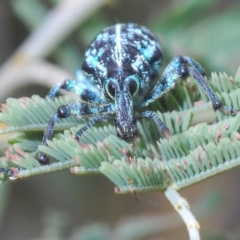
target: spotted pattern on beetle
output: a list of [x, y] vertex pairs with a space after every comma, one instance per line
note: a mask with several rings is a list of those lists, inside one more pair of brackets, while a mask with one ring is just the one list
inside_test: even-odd
[[103, 87], [103, 83], [113, 75], [116, 75], [117, 70], [122, 80], [122, 85], [124, 84], [124, 80], [127, 74], [132, 73], [137, 73], [143, 81], [141, 82], [142, 86], [142, 90], [147, 91], [148, 86], [151, 79], [154, 76], [158, 74], [159, 68], [162, 62], [162, 51], [161, 46], [156, 36], [147, 29], [136, 24], [117, 24], [114, 26], [108, 27], [99, 33], [88, 49], [85, 54], [82, 68], [87, 75], [90, 81], [100, 89]]
[[[99, 33], [87, 49], [83, 59], [82, 70], [78, 70], [76, 76], [77, 80], [68, 79], [63, 82], [56, 85], [50, 90], [48, 97], [54, 98], [60, 89], [74, 92], [79, 96], [79, 101], [73, 102], [59, 107], [49, 121], [43, 136], [42, 145], [47, 145], [47, 141], [52, 139], [55, 124], [59, 119], [68, 117], [74, 115], [81, 119], [84, 118], [89, 118], [87, 124], [76, 133], [75, 138], [79, 142], [83, 133], [93, 126], [96, 122], [109, 121], [114, 120], [116, 135], [123, 140], [127, 141], [131, 141], [137, 136], [137, 119], [142, 118], [148, 118], [154, 121], [160, 129], [163, 137], [170, 138], [170, 133], [166, 125], [158, 116], [155, 112], [147, 110], [142, 111], [142, 109], [158, 99], [171, 90], [180, 79], [183, 79], [191, 75], [205, 92], [211, 101], [214, 109], [215, 110], [219, 109], [228, 114], [236, 113], [240, 109], [234, 109], [230, 106], [223, 106], [221, 100], [218, 98], [205, 79], [205, 72], [199, 63], [187, 56], [175, 56], [172, 60], [166, 67], [159, 77], [159, 71], [163, 57], [161, 45], [156, 36], [146, 28], [132, 23], [127, 24], [119, 24], [106, 28]], [[40, 152], [38, 156], [38, 161], [42, 164], [48, 164], [49, 160], [47, 154]]]

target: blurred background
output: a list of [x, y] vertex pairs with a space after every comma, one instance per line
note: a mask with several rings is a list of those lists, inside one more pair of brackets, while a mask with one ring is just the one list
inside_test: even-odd
[[[98, 0], [0, 0], [0, 99], [3, 104], [8, 97], [17, 97], [30, 96], [37, 94], [44, 97], [52, 85], [74, 75], [74, 70], [81, 66], [82, 57], [86, 48], [97, 33], [105, 27], [120, 22], [134, 22], [144, 25], [153, 31], [159, 38], [163, 46], [164, 56], [163, 68], [177, 54], [187, 55], [199, 61], [206, 70], [208, 75], [213, 71], [226, 73], [234, 76], [240, 64], [240, 1], [174, 0], [169, 1], [149, 0], [110, 0], [106, 1]], [[13, 182], [7, 183], [0, 187], [0, 239], [9, 240], [20, 239], [97, 239], [188, 239], [186, 228], [163, 194], [159, 192], [139, 194], [139, 203], [130, 195], [115, 195], [113, 184], [103, 176], [79, 176], [71, 174], [70, 171], [62, 171]], [[240, 178], [239, 169], [232, 170], [181, 191], [181, 195], [186, 198], [200, 223], [202, 239], [240, 239], [240, 209], [239, 205], [240, 197], [238, 185]], [[125, 237], [117, 237], [122, 228], [125, 223]], [[149, 225], [153, 227], [148, 230], [144, 228]], [[128, 233], [126, 226], [130, 228]]]

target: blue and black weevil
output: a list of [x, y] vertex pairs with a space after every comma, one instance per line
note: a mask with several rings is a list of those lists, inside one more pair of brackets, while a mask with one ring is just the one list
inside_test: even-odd
[[[223, 106], [221, 101], [215, 94], [205, 79], [205, 73], [200, 64], [187, 56], [176, 56], [167, 66], [160, 77], [158, 77], [160, 67], [162, 63], [163, 56], [161, 44], [154, 34], [144, 27], [133, 23], [127, 24], [118, 24], [106, 28], [99, 33], [89, 46], [85, 53], [82, 66], [82, 70], [77, 71], [77, 80], [68, 79], [58, 84], [51, 89], [48, 95], [50, 98], [54, 98], [60, 89], [75, 92], [79, 97], [80, 101], [73, 102], [67, 105], [60, 106], [51, 118], [44, 133], [42, 144], [47, 146], [47, 140], [51, 139], [54, 131], [54, 125], [59, 118], [65, 118], [71, 115], [75, 115], [80, 118], [90, 118], [89, 122], [77, 132], [75, 137], [78, 141], [83, 133], [97, 122], [109, 120], [114, 120], [116, 133], [119, 138], [130, 142], [136, 136], [137, 130], [136, 120], [143, 117], [153, 119], [159, 127], [164, 137], [170, 136], [168, 129], [162, 120], [152, 111], [141, 111], [141, 109], [158, 99], [171, 90], [175, 85], [178, 80], [191, 75], [205, 92], [212, 102], [214, 110], [220, 109], [229, 114], [239, 111], [229, 106]], [[38, 161], [43, 165], [49, 163], [48, 156], [41, 151], [38, 156]]]

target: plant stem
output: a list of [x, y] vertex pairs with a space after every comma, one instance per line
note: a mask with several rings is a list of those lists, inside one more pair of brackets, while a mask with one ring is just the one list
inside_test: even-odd
[[165, 191], [164, 193], [165, 195], [169, 200], [175, 209], [179, 214], [185, 223], [187, 227], [190, 239], [191, 240], [200, 240], [200, 236], [199, 231], [200, 226], [199, 225], [193, 214], [191, 212], [189, 208], [189, 205], [185, 199], [181, 197], [177, 191], [172, 187], [174, 186], [169, 186]]
[[[33, 80], [34, 78], [38, 79], [37, 75], [41, 72], [32, 76], [30, 71], [26, 70], [31, 66], [31, 63], [42, 59], [49, 55], [59, 43], [69, 35], [73, 30], [78, 25], [97, 9], [105, 3], [104, 0], [64, 0], [59, 2], [48, 14], [44, 20], [30, 35], [15, 52], [0, 68], [0, 89], [5, 90], [0, 92], [1, 99], [8, 97], [9, 93], [18, 87], [15, 83], [21, 83], [23, 70], [25, 72], [27, 79]], [[43, 80], [43, 82], [48, 82], [49, 77]], [[55, 84], [60, 81], [58, 77], [55, 82]], [[39, 81], [40, 85], [42, 82]]]
[[72, 32], [72, 30], [84, 20], [98, 8], [104, 4], [104, 0], [86, 0], [82, 1], [76, 0], [64, 0], [59, 2], [57, 6], [51, 10], [42, 23], [39, 27], [35, 29], [32, 33], [19, 48], [16, 54], [22, 54], [28, 58], [37, 59], [46, 57], [56, 46], [60, 42], [67, 36]]

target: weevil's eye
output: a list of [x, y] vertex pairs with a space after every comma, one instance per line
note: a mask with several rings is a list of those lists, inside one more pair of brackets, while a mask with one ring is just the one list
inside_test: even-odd
[[115, 96], [115, 86], [113, 82], [111, 81], [109, 81], [106, 87], [106, 91], [108, 95], [110, 98], [114, 98]]
[[132, 96], [133, 96], [137, 93], [138, 87], [138, 86], [137, 82], [133, 79], [132, 78], [129, 82], [129, 86], [128, 84], [129, 88], [129, 91], [131, 95]]

